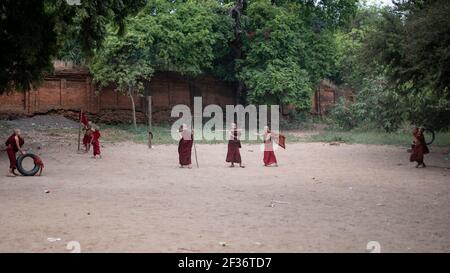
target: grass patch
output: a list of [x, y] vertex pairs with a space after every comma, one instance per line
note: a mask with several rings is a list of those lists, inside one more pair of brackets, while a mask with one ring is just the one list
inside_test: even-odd
[[[288, 131], [282, 131], [287, 138], [287, 142], [327, 142], [340, 141], [351, 144], [364, 144], [387, 145], [409, 146], [412, 140], [411, 134], [406, 132], [390, 133], [374, 131], [367, 131], [355, 130], [351, 131], [323, 130], [317, 131], [317, 134], [313, 134], [306, 136], [299, 136], [296, 130]], [[130, 124], [112, 125], [101, 124], [102, 138], [105, 142], [119, 142], [130, 141], [142, 144], [146, 144], [148, 140], [147, 126], [139, 124], [136, 130]], [[167, 124], [153, 125], [153, 144], [177, 144], [179, 140], [174, 140], [171, 136], [171, 125]], [[436, 137], [433, 146], [450, 146], [450, 132], [445, 133], [436, 133]], [[196, 143], [211, 144], [227, 143], [227, 140], [211, 140], [202, 139]], [[243, 140], [242, 143], [247, 144], [252, 144], [261, 143], [261, 140]], [[245, 135], [249, 135], [248, 130]]]
[[[130, 141], [142, 144], [146, 144], [148, 140], [147, 126], [143, 125], [138, 125], [136, 129], [132, 126], [127, 124], [113, 125], [101, 124], [102, 139], [106, 142], [119, 142]], [[153, 136], [152, 144], [177, 144], [179, 140], [174, 140], [171, 135], [171, 125], [167, 124], [155, 125], [152, 130]], [[224, 135], [224, 140], [214, 140], [212, 136], [209, 138], [213, 140], [204, 139], [197, 141], [197, 143], [210, 144], [226, 143], [229, 141], [225, 139], [225, 132], [220, 132]], [[286, 138], [288, 142], [299, 142], [302, 140], [297, 136], [286, 131]], [[249, 144], [261, 143], [261, 140], [243, 140], [242, 143]], [[254, 132], [245, 131], [247, 136], [254, 133]]]
[[[391, 145], [408, 146], [412, 141], [412, 134], [404, 132], [391, 133], [372, 131], [365, 132], [359, 131], [331, 131], [327, 130], [318, 133], [318, 134], [309, 136], [305, 141], [319, 142], [323, 142], [342, 141], [346, 143], [353, 144], [368, 144], [387, 145]], [[432, 145], [437, 146], [450, 146], [450, 131], [445, 133], [436, 133], [435, 140]]]

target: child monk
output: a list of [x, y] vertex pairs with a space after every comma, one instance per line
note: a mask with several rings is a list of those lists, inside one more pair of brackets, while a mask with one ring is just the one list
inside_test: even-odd
[[100, 146], [100, 142], [99, 140], [101, 136], [100, 131], [98, 126], [94, 125], [92, 125], [92, 131], [93, 129], [92, 136], [92, 141], [91, 141], [93, 148], [93, 158], [97, 159], [100, 158], [101, 158]]
[[415, 127], [413, 130], [413, 140], [412, 151], [410, 157], [410, 162], [417, 162], [416, 168], [420, 167], [421, 165], [424, 169], [426, 166], [424, 162], [424, 154], [428, 154], [429, 150], [426, 143], [423, 132], [424, 132], [424, 129]]
[[234, 163], [238, 163], [239, 167], [243, 168], [246, 167], [242, 165], [241, 155], [239, 150], [241, 147], [240, 137], [241, 133], [237, 128], [237, 127], [236, 123], [231, 123], [231, 127], [228, 133], [228, 140], [229, 138], [228, 145], [228, 149], [226, 158], [226, 162], [230, 162], [231, 163], [230, 167], [234, 167]]
[[264, 129], [264, 133], [262, 134], [257, 134], [263, 136], [264, 146], [264, 156], [263, 158], [264, 166], [269, 167], [269, 166], [273, 166], [278, 167], [277, 161], [275, 155], [273, 145], [273, 139], [271, 131], [269, 127], [265, 125]]
[[17, 152], [19, 152], [24, 155], [26, 153], [20, 148], [22, 147], [24, 143], [24, 139], [21, 137], [21, 133], [20, 129], [14, 129], [13, 133], [7, 140], [5, 144], [6, 144], [6, 152], [7, 152], [10, 164], [8, 176], [13, 177], [18, 176], [18, 175], [15, 171], [17, 167], [16, 165], [17, 163], [16, 156]]
[[42, 159], [37, 155], [35, 155], [34, 162], [35, 165], [39, 166], [39, 172], [38, 176], [41, 176], [42, 174], [43, 168], [44, 170], [44, 165]]
[[83, 144], [85, 148], [85, 151], [86, 153], [89, 152], [92, 140], [92, 134], [93, 132], [92, 127], [92, 123], [89, 121], [85, 127], [85, 133], [83, 139]]
[[193, 142], [193, 131], [189, 130], [187, 125], [183, 123], [180, 127], [179, 131], [180, 135], [180, 140], [178, 146], [179, 160], [180, 168], [185, 168], [183, 167], [191, 168], [191, 157]]

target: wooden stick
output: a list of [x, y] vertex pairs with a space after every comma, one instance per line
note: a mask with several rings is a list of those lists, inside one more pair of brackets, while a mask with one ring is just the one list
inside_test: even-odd
[[199, 167], [197, 156], [197, 152], [195, 142], [193, 141], [195, 155], [196, 165], [198, 169]]
[[81, 120], [83, 111], [81, 110], [80, 109], [79, 120], [79, 125], [78, 140], [78, 151], [80, 151], [80, 147], [81, 135]]

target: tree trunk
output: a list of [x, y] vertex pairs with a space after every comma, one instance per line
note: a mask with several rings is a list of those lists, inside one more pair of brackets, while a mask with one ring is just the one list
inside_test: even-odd
[[132, 106], [133, 123], [135, 129], [137, 129], [136, 117], [135, 104], [132, 92], [132, 88], [130, 85], [128, 89], [128, 94], [130, 98]]

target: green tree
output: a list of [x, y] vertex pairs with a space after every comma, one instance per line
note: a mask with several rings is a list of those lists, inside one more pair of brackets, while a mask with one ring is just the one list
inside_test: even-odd
[[45, 74], [52, 70], [52, 59], [59, 54], [60, 49], [64, 47], [67, 40], [73, 39], [85, 55], [90, 55], [93, 49], [98, 48], [101, 44], [106, 31], [106, 24], [113, 22], [119, 31], [124, 31], [123, 19], [129, 14], [135, 12], [144, 4], [146, 0], [82, 0], [79, 5], [69, 5], [66, 1], [58, 0], [38, 0], [34, 1], [24, 0], [5, 0], [0, 3], [0, 68], [2, 72], [0, 76], [0, 93], [12, 89], [27, 90], [33, 85], [40, 82]]
[[439, 129], [449, 128], [450, 124], [450, 25], [450, 6], [445, 0], [411, 1], [401, 2], [393, 9], [383, 13], [383, 19], [375, 31], [368, 37], [366, 47], [366, 55], [385, 67], [385, 73], [389, 80], [389, 88], [400, 94], [408, 110], [408, 119], [413, 122]]
[[295, 105], [298, 110], [308, 110], [311, 103], [312, 90], [323, 78], [333, 74], [336, 55], [333, 33], [336, 27], [344, 23], [348, 16], [354, 9], [356, 1], [270, 1], [261, 0], [249, 2], [245, 16], [245, 30], [247, 34], [244, 40], [244, 59], [238, 63], [237, 76], [246, 84], [249, 102], [260, 103], [278, 103]]
[[229, 17], [223, 16], [225, 10], [218, 2], [211, 0], [204, 1], [190, 0], [180, 3], [169, 1], [157, 0], [151, 1], [135, 16], [129, 17], [126, 21], [127, 29], [124, 35], [119, 35], [111, 28], [107, 35], [103, 47], [95, 52], [94, 56], [90, 62], [89, 67], [100, 90], [103, 86], [115, 85], [117, 91], [128, 94], [133, 108], [133, 121], [136, 126], [133, 93], [142, 93], [144, 80], [151, 80], [154, 71], [173, 71], [190, 77], [209, 72], [213, 69], [216, 58], [220, 58], [221, 54], [227, 54], [227, 49], [231, 36], [231, 22]]

